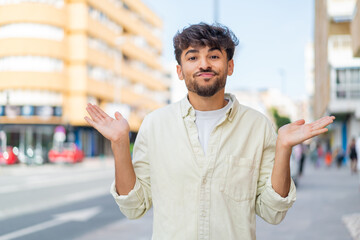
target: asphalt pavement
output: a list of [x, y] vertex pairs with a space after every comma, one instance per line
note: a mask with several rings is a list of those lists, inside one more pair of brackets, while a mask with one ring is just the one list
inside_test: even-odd
[[[10, 239], [27, 240], [35, 239], [40, 240], [44, 239], [107, 240], [126, 240], [130, 239], [143, 240], [151, 239], [152, 225], [152, 209], [143, 218], [136, 220], [128, 220], [122, 215], [109, 193], [110, 184], [113, 178], [113, 163], [111, 159], [88, 159], [83, 163], [72, 166], [68, 165], [49, 165], [30, 167], [21, 165], [8, 167], [0, 166], [0, 240]], [[359, 175], [351, 175], [348, 166], [339, 169], [335, 167], [314, 169], [307, 161], [304, 174], [298, 181], [297, 194], [297, 200], [282, 223], [278, 225], [271, 225], [257, 217], [257, 240], [263, 240], [349, 240], [360, 239], [360, 194]]]

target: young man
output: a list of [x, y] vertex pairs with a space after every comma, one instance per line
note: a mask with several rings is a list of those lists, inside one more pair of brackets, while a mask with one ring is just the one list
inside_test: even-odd
[[130, 219], [140, 218], [154, 205], [153, 239], [215, 239], [255, 239], [255, 213], [269, 223], [278, 224], [283, 218], [295, 200], [295, 187], [290, 176], [289, 162], [292, 146], [300, 143], [307, 139], [328, 131], [325, 127], [333, 121], [333, 117], [325, 117], [311, 124], [304, 124], [304, 119], [282, 127], [276, 135], [269, 120], [261, 114], [240, 104], [233, 95], [223, 93], [227, 76], [233, 73], [234, 63], [232, 58], [238, 41], [232, 32], [224, 26], [200, 23], [188, 27], [177, 33], [174, 39], [175, 54], [178, 62], [177, 71], [179, 78], [185, 81], [189, 94], [181, 101], [152, 112], [144, 120], [137, 136], [134, 149], [132, 163], [129, 150], [129, 126], [126, 120], [117, 112], [114, 120], [96, 106], [89, 104], [87, 110], [92, 118], [85, 117], [86, 121], [111, 141], [115, 160], [115, 181], [111, 188], [111, 192], [123, 213]]

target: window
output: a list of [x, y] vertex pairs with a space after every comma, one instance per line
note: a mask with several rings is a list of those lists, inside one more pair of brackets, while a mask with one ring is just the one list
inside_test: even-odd
[[356, 67], [354, 68], [342, 68], [336, 69], [335, 90], [336, 94], [336, 98], [341, 99], [360, 99], [360, 67]]
[[64, 38], [64, 30], [60, 28], [54, 26], [42, 24], [28, 23], [18, 23], [14, 24], [10, 24], [4, 25], [0, 27], [0, 39], [11, 38], [36, 38], [54, 40], [58, 41], [62, 41]]
[[57, 59], [48, 57], [36, 56], [12, 56], [0, 58], [0, 71], [17, 71], [40, 72], [62, 72], [64, 68], [64, 64], [62, 60]]
[[3, 5], [17, 4], [22, 3], [39, 3], [52, 5], [57, 8], [62, 8], [64, 5], [64, 0], [0, 0], [0, 6]]

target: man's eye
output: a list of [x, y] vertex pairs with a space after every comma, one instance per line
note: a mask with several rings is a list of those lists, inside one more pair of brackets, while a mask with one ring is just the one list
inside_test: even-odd
[[210, 59], [216, 59], [220, 58], [216, 55], [214, 55], [210, 57], [212, 58]]
[[190, 61], [196, 60], [196, 57], [189, 57], [188, 61], [189, 60], [192, 60]]

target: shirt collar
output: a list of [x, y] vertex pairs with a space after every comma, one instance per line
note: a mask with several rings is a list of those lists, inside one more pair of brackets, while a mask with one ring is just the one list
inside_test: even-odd
[[[227, 117], [227, 119], [231, 122], [235, 116], [237, 111], [238, 111], [240, 105], [234, 95], [229, 93], [225, 93], [225, 98], [228, 98], [232, 100], [232, 101], [228, 103], [232, 105], [230, 107], [226, 113]], [[195, 120], [195, 110], [191, 104], [188, 99], [188, 95], [181, 100], [181, 114], [183, 118], [190, 117], [194, 118]]]

